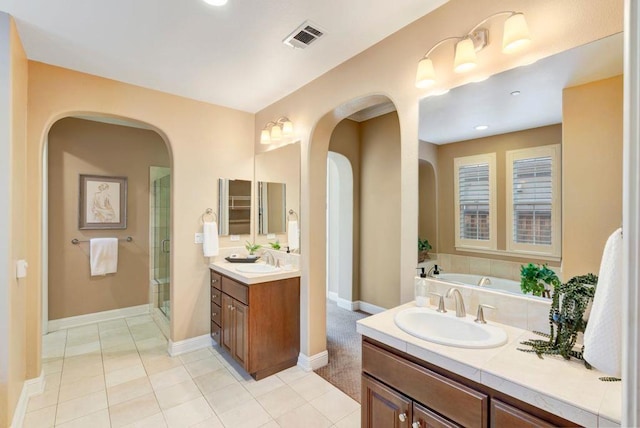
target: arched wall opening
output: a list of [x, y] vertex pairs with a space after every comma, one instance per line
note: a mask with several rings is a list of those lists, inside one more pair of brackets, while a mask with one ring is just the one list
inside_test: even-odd
[[419, 193], [418, 198], [419, 204], [418, 227], [418, 237], [423, 240], [427, 239], [432, 247], [430, 252], [437, 253], [438, 244], [437, 241], [437, 192], [435, 168], [431, 162], [423, 159], [419, 159]]

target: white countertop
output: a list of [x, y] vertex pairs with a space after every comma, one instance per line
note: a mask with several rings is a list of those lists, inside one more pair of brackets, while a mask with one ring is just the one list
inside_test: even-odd
[[622, 405], [622, 382], [605, 382], [598, 379], [606, 374], [593, 369], [589, 371], [582, 362], [574, 359], [568, 361], [558, 356], [544, 356], [542, 360], [534, 353], [520, 352], [517, 348], [529, 348], [519, 343], [530, 338], [543, 338], [531, 332], [506, 325], [489, 322], [504, 328], [508, 335], [507, 345], [489, 349], [465, 349], [436, 344], [412, 336], [398, 328], [394, 321], [395, 314], [402, 309], [415, 306], [414, 301], [358, 321], [356, 330], [363, 335], [447, 370], [460, 375], [578, 424], [589, 427], [607, 427], [620, 425]]
[[[210, 263], [209, 267], [214, 270], [224, 275], [248, 285], [291, 278], [300, 277], [300, 272], [298, 269], [294, 270], [287, 270], [279, 267], [277, 271], [268, 273], [246, 273], [237, 271], [236, 267], [241, 264], [235, 263], [231, 263], [225, 260]], [[264, 262], [258, 261], [257, 264], [264, 264]]]

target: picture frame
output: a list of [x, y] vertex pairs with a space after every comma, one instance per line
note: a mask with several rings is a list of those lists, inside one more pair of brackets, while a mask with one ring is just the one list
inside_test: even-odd
[[79, 230], [104, 229], [127, 229], [127, 177], [120, 177], [79, 174]]

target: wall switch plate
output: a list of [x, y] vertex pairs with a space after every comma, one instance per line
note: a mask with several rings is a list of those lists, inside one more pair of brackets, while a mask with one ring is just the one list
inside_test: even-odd
[[16, 261], [16, 278], [18, 279], [25, 278], [27, 275], [27, 270], [28, 264], [25, 260], [21, 259]]
[[240, 236], [238, 235], [230, 235], [230, 241], [238, 241], [240, 240]]
[[194, 240], [195, 244], [202, 244], [203, 242], [203, 233], [195, 233], [195, 238]]
[[270, 233], [268, 234], [267, 235], [267, 239], [274, 239], [276, 238], [276, 234]]

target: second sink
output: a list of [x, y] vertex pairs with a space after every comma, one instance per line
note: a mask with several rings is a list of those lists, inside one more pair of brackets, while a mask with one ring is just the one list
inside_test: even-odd
[[394, 320], [396, 325], [405, 332], [421, 339], [440, 344], [457, 347], [468, 348], [491, 348], [503, 345], [507, 342], [508, 337], [504, 329], [498, 326], [474, 323], [471, 317], [458, 318], [453, 314], [440, 314], [429, 308], [413, 307], [402, 310], [396, 314]]
[[277, 268], [271, 265], [265, 264], [248, 264], [244, 265], [240, 265], [235, 267], [238, 272], [247, 273], [270, 273], [275, 272], [280, 270], [280, 268]]

